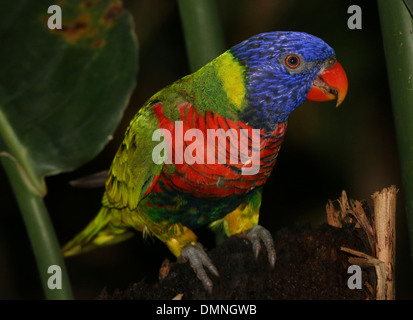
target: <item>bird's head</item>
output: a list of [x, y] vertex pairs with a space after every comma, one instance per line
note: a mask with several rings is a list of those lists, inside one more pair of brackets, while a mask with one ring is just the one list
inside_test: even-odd
[[246, 98], [248, 103], [241, 116], [252, 125], [272, 130], [279, 123], [286, 122], [289, 114], [306, 100], [319, 101], [325, 101], [337, 99], [337, 106], [343, 101], [346, 95], [348, 86], [346, 74], [341, 66], [337, 61], [333, 49], [322, 40], [309, 34], [301, 32], [271, 32], [257, 35], [231, 48], [230, 51], [235, 58], [245, 69], [245, 78], [247, 91]]

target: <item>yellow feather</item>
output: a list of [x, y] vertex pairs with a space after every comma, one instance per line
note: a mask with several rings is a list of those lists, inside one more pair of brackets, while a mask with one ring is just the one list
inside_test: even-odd
[[224, 89], [230, 102], [234, 105], [240, 110], [245, 97], [246, 91], [244, 83], [244, 78], [243, 74], [244, 70], [242, 66], [237, 62], [234, 59], [230, 53], [226, 52], [219, 57], [221, 58], [215, 60], [218, 73], [218, 77], [219, 77], [222, 83]]

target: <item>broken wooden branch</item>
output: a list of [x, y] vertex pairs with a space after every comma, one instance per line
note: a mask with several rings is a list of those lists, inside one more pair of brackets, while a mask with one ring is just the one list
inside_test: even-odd
[[363, 203], [359, 201], [349, 200], [345, 191], [343, 191], [341, 196], [337, 201], [341, 209], [337, 211], [334, 207], [333, 201], [329, 200], [326, 206], [327, 218], [328, 223], [335, 227], [341, 228], [344, 223], [354, 223], [364, 231], [368, 239], [371, 249], [372, 254], [370, 255], [348, 248], [342, 247], [342, 250], [355, 256], [358, 258], [350, 257], [348, 262], [362, 266], [373, 266], [376, 271], [377, 280], [376, 295], [376, 300], [391, 300], [395, 299], [394, 273], [395, 271], [395, 253], [396, 235], [395, 226], [396, 200], [397, 190], [395, 186], [391, 186], [373, 194], [372, 198], [374, 202], [374, 216], [371, 215], [367, 206]]

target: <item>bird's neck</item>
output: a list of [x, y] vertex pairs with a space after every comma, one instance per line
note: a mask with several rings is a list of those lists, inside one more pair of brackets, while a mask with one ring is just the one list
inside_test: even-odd
[[279, 124], [286, 123], [291, 112], [305, 101], [305, 92], [308, 88], [301, 88], [296, 91], [292, 90], [284, 79], [276, 79], [274, 74], [265, 74], [265, 72], [258, 70], [247, 70], [248, 75], [246, 83], [247, 92], [246, 97], [247, 105], [240, 115], [240, 119], [245, 122], [248, 121], [249, 125], [255, 127], [263, 129], [269, 132], [273, 131]]
[[290, 113], [296, 106], [287, 106], [286, 104], [280, 105], [278, 100], [273, 97], [269, 97], [264, 95], [257, 94], [257, 95], [252, 94], [247, 96], [248, 102], [247, 106], [240, 115], [240, 120], [255, 128], [265, 129], [267, 132], [271, 132], [280, 124], [287, 123], [288, 117]]
[[239, 116], [242, 110], [246, 108], [246, 89], [244, 75], [244, 67], [234, 60], [231, 54], [227, 51], [194, 73], [187, 76], [176, 82], [169, 87], [168, 92], [173, 91], [178, 93], [188, 102], [192, 102], [198, 111], [202, 113], [209, 111], [235, 121], [239, 121]]
[[[289, 105], [291, 96], [286, 97], [279, 95], [272, 88], [267, 88], [269, 82], [267, 77], [261, 73], [257, 72], [251, 73], [247, 65], [235, 58], [231, 51], [227, 51], [200, 70], [195, 76], [198, 75], [204, 79], [208, 78], [207, 74], [212, 74], [216, 80], [221, 84], [222, 95], [226, 97], [228, 103], [224, 104], [226, 110], [220, 110], [220, 115], [224, 112], [229, 112], [236, 115], [237, 118], [252, 127], [259, 129], [266, 129], [267, 132], [272, 132], [280, 123], [286, 123], [288, 115], [295, 107], [295, 105]], [[209, 81], [210, 84], [216, 83], [216, 81]], [[202, 91], [206, 92], [205, 87]], [[297, 102], [296, 99], [292, 102]]]

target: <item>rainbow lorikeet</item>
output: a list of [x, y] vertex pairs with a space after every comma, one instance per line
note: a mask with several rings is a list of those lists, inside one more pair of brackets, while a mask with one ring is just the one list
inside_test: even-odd
[[276, 257], [272, 238], [269, 232], [258, 224], [259, 212], [263, 187], [273, 168], [285, 133], [289, 114], [306, 100], [323, 101], [337, 99], [337, 106], [343, 101], [347, 92], [347, 78], [331, 47], [317, 37], [301, 32], [272, 32], [256, 35], [233, 47], [194, 73], [187, 76], [158, 92], [147, 101], [132, 120], [110, 168], [100, 211], [93, 221], [77, 236], [63, 248], [64, 254], [68, 256], [87, 251], [99, 246], [116, 243], [130, 237], [134, 230], [153, 235], [166, 244], [179, 261], [188, 261], [207, 290], [211, 291], [212, 283], [205, 270], [218, 276], [218, 272], [199, 243], [193, 229], [206, 225], [213, 227], [222, 226], [227, 235], [242, 233], [252, 242], [255, 255], [259, 253], [261, 240], [267, 249], [269, 262], [274, 265]]

